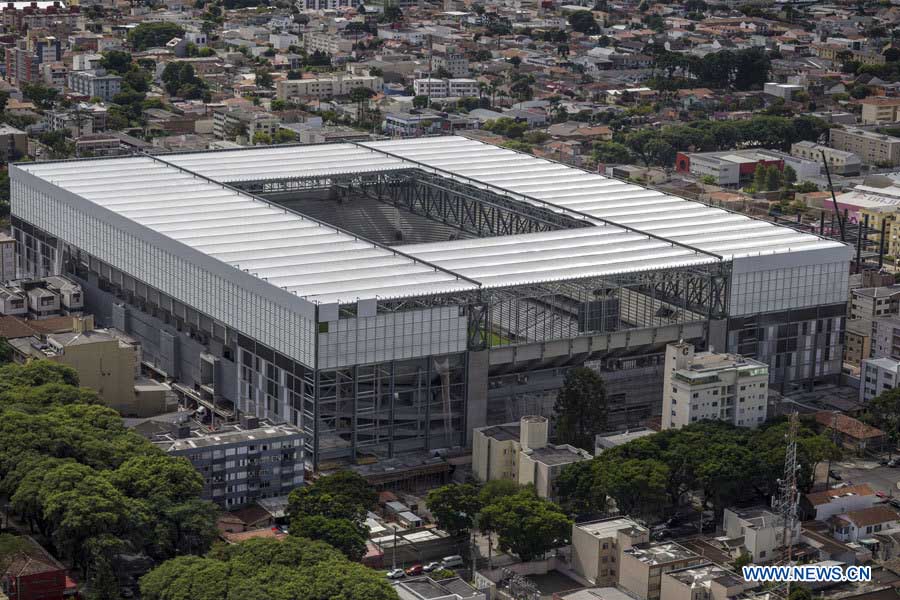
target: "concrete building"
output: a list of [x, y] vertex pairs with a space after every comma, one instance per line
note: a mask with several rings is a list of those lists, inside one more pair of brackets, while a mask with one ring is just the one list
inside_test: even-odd
[[619, 555], [619, 586], [640, 600], [661, 600], [661, 583], [663, 574], [707, 562], [704, 558], [690, 550], [674, 542], [665, 543], [648, 543], [636, 545], [622, 550]]
[[[893, 315], [879, 318], [868, 323], [870, 328], [869, 331], [871, 336], [870, 353], [863, 358], [881, 358], [885, 357], [900, 360], [900, 317]], [[860, 321], [865, 324], [866, 320]]]
[[846, 327], [845, 338], [844, 355], [843, 359], [845, 363], [856, 367], [860, 367], [863, 360], [867, 359], [872, 355], [873, 335], [873, 321], [866, 319], [858, 319], [856, 320], [849, 320]]
[[432, 56], [432, 68], [434, 72], [444, 70], [451, 74], [451, 78], [467, 78], [469, 75], [469, 64], [464, 54], [456, 52], [449, 52], [447, 53], [437, 53]]
[[786, 84], [774, 82], [768, 82], [764, 84], [764, 93], [772, 95], [783, 99], [786, 101], [791, 101], [797, 92], [805, 91], [804, 87], [801, 85]]
[[73, 71], [68, 74], [67, 83], [68, 87], [76, 93], [89, 98], [97, 97], [106, 102], [110, 101], [120, 92], [121, 88], [122, 77], [108, 73], [102, 69], [95, 70]]
[[[0, 231], [0, 286], [4, 286], [6, 282], [16, 279], [15, 239], [4, 232]], [[3, 313], [2, 308], [0, 308], [0, 313]]]
[[213, 134], [218, 139], [233, 139], [238, 136], [252, 142], [256, 134], [264, 134], [272, 137], [279, 130], [281, 120], [270, 112], [259, 110], [229, 109], [216, 109], [213, 113]]
[[4, 124], [0, 126], [0, 162], [5, 163], [17, 161], [26, 156], [28, 152], [27, 133], [9, 125]]
[[780, 170], [784, 168], [784, 161], [779, 157], [767, 154], [763, 151], [751, 150], [737, 150], [735, 151], [692, 153], [685, 153], [679, 152], [676, 157], [676, 171], [683, 173], [690, 173], [700, 178], [711, 177], [717, 185], [735, 187], [752, 181], [758, 165], [765, 167], [774, 166]]
[[900, 310], [900, 285], [869, 288], [858, 288], [851, 291], [851, 297], [849, 315], [850, 320], [863, 319], [874, 321], [883, 317], [897, 315]]
[[638, 427], [617, 431], [600, 433], [595, 436], [595, 456], [599, 456], [603, 451], [623, 445], [635, 440], [657, 433], [655, 430], [645, 427]]
[[878, 97], [869, 97], [858, 101], [862, 108], [861, 119], [863, 125], [884, 124], [890, 124], [900, 122], [900, 98]]
[[[683, 339], [700, 348], [713, 347], [768, 363], [770, 383], [786, 391], [836, 381], [840, 375], [851, 249], [840, 243], [459, 136], [300, 146], [258, 147], [188, 153], [10, 165], [12, 222], [21, 274], [67, 274], [80, 284], [98, 323], [124, 332], [141, 343], [144, 363], [167, 377], [185, 405], [203, 405], [224, 419], [250, 415], [291, 423], [303, 429], [309, 471], [460, 450], [473, 446], [473, 430], [550, 412], [561, 374], [586, 363], [623, 371], [647, 357], [660, 360], [667, 344]], [[534, 396], [530, 374], [555, 370]], [[546, 210], [516, 199], [522, 193], [554, 207]], [[496, 218], [471, 222], [465, 216], [491, 210]], [[467, 237], [448, 240], [447, 220]], [[370, 196], [378, 190], [392, 199], [392, 206]], [[401, 230], [403, 245], [397, 237], [397, 220], [415, 225]], [[437, 202], [406, 203], [427, 193]], [[453, 214], [455, 202], [472, 209]], [[624, 414], [618, 428], [633, 425]]]
[[854, 153], [861, 158], [864, 163], [880, 167], [895, 166], [900, 165], [900, 138], [856, 128], [847, 128], [841, 129], [830, 129], [830, 144], [835, 149]]
[[286, 101], [298, 101], [310, 98], [328, 98], [348, 96], [353, 89], [362, 87], [375, 92], [381, 92], [383, 85], [382, 77], [363, 75], [353, 75], [338, 73], [331, 76], [292, 80], [281, 80], [276, 83], [276, 95], [278, 99]]
[[845, 513], [870, 508], [881, 501], [868, 484], [859, 484], [816, 492], [808, 493], [801, 498], [801, 508], [806, 518], [824, 522], [837, 515]]
[[428, 576], [409, 578], [393, 582], [394, 589], [401, 600], [487, 600], [489, 594], [477, 590], [460, 577], [455, 577], [439, 580], [435, 580]]
[[863, 542], [867, 541], [876, 542], [871, 536], [884, 530], [893, 529], [900, 525], [900, 516], [890, 505], [879, 505], [866, 508], [850, 511], [831, 517], [829, 521], [834, 537], [843, 542]]
[[473, 470], [475, 477], [481, 481], [504, 479], [515, 481], [521, 485], [532, 484], [540, 497], [555, 499], [555, 480], [564, 467], [575, 462], [590, 459], [592, 454], [569, 445], [548, 445], [549, 422], [547, 418], [540, 416], [525, 416], [520, 422], [475, 429], [473, 440]]
[[586, 523], [574, 524], [572, 530], [572, 568], [591, 583], [600, 586], [614, 586], [619, 579], [618, 568], [620, 552], [637, 544], [650, 543], [650, 534], [647, 528], [626, 517], [615, 517]]
[[708, 352], [696, 353], [692, 344], [682, 342], [667, 346], [663, 393], [662, 429], [681, 428], [692, 423], [704, 420], [719, 420], [746, 427], [756, 427], [766, 420], [768, 397], [768, 366], [761, 362], [735, 355]]
[[154, 439], [153, 443], [170, 455], [186, 457], [205, 480], [202, 497], [228, 509], [252, 503], [258, 499], [284, 496], [303, 483], [303, 433], [299, 428], [286, 424], [274, 424], [251, 417], [245, 419], [238, 425], [225, 425], [211, 432], [193, 431], [184, 427], [175, 435], [167, 434], [161, 439]]
[[479, 93], [478, 81], [474, 79], [447, 79], [425, 78], [414, 80], [414, 88], [416, 95], [427, 96], [431, 98], [450, 98], [477, 97]]
[[749, 583], [733, 571], [712, 563], [707, 563], [664, 573], [661, 580], [661, 598], [668, 600], [729, 600], [739, 596], [757, 584]]
[[93, 317], [74, 319], [74, 331], [67, 333], [48, 334], [41, 340], [22, 338], [10, 341], [20, 360], [43, 359], [71, 367], [78, 373], [80, 385], [96, 391], [102, 403], [127, 417], [147, 417], [163, 413], [172, 408], [168, 405], [169, 388], [152, 380], [142, 377], [140, 373], [140, 346], [133, 340], [116, 331], [93, 329]]
[[856, 153], [837, 149], [807, 141], [802, 141], [792, 144], [790, 152], [792, 156], [820, 163], [822, 162], [822, 153], [824, 153], [830, 172], [834, 174], [851, 176], [860, 174], [862, 166], [862, 160]]
[[[753, 562], [758, 564], [767, 563], [779, 558], [781, 554], [781, 549], [784, 545], [784, 525], [779, 516], [764, 508], [753, 508], [751, 509], [725, 509], [724, 513], [723, 528], [726, 536], [733, 540], [742, 538], [742, 546], [751, 557]], [[794, 539], [798, 539], [800, 526], [798, 521], [794, 535]]]
[[49, 62], [60, 62], [62, 58], [62, 48], [60, 40], [54, 37], [38, 37], [28, 36], [23, 39], [19, 39], [14, 47], [7, 48], [5, 53], [6, 71], [6, 80], [17, 85], [41, 80], [40, 65]]
[[[84, 305], [83, 293], [80, 285], [70, 279], [63, 277], [52, 276], [44, 278], [16, 280], [0, 285], [5, 297], [9, 299], [15, 298], [23, 300], [24, 304], [17, 301], [5, 306], [13, 309], [9, 312], [3, 312], [4, 307], [0, 307], [0, 314], [27, 315], [33, 319], [41, 319], [62, 314], [76, 316], [80, 316]], [[3, 246], [8, 249], [8, 243]]]
[[[351, 52], [356, 40], [344, 38], [337, 34], [332, 32], [308, 32], [303, 34], [303, 44], [308, 53], [312, 53], [316, 51], [323, 52], [333, 56], [336, 55]], [[304, 2], [308, 6], [312, 4], [318, 6], [327, 4], [346, 3], [352, 7], [353, 0], [298, 0]], [[319, 8], [315, 8], [311, 10], [319, 10]]]
[[885, 392], [900, 386], [900, 360], [884, 357], [866, 359], [862, 361], [860, 376], [860, 401], [866, 403]]

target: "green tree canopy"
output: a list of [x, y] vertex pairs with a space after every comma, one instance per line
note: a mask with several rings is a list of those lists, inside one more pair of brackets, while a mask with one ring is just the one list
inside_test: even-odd
[[259, 539], [217, 548], [206, 557], [180, 557], [167, 561], [143, 577], [140, 582], [141, 596], [147, 600], [238, 600], [331, 600], [398, 600], [398, 596], [389, 583], [382, 575], [359, 564], [351, 562], [328, 544], [292, 536], [283, 540]]
[[602, 378], [594, 371], [585, 367], [577, 367], [568, 370], [565, 375], [563, 387], [559, 390], [554, 408], [554, 414], [557, 440], [561, 443], [567, 443], [579, 448], [594, 448], [594, 435], [601, 432], [606, 428], [607, 406], [605, 385]]
[[554, 503], [536, 496], [533, 490], [526, 489], [512, 496], [505, 496], [483, 509], [479, 516], [479, 521], [484, 529], [497, 533], [500, 549], [515, 553], [522, 561], [529, 561], [540, 557], [550, 550], [568, 544], [573, 521]]
[[130, 31], [128, 35], [128, 40], [133, 50], [138, 51], [143, 51], [149, 48], [163, 46], [172, 39], [176, 37], [182, 37], [184, 34], [184, 29], [175, 23], [167, 22], [142, 22]]
[[599, 32], [599, 27], [591, 12], [586, 10], [581, 11], [575, 11], [570, 15], [568, 20], [570, 25], [574, 31], [586, 34], [593, 34]]
[[455, 535], [464, 533], [471, 529], [475, 518], [482, 505], [479, 499], [479, 490], [472, 484], [449, 484], [432, 490], [427, 495], [426, 504], [440, 527]]
[[357, 562], [365, 555], [367, 538], [365, 528], [347, 519], [336, 519], [318, 515], [299, 515], [292, 520], [290, 527], [291, 535], [322, 541], [339, 550], [351, 561]]

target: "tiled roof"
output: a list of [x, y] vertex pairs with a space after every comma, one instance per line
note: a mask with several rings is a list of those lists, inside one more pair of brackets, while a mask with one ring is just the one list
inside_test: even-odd
[[812, 506], [817, 506], [828, 503], [836, 498], [843, 497], [848, 495], [869, 496], [874, 496], [874, 490], [867, 484], [858, 484], [860, 485], [849, 486], [806, 494], [806, 498]]
[[858, 440], [881, 437], [885, 434], [882, 430], [868, 425], [854, 418], [841, 414], [834, 415], [831, 411], [821, 411], [816, 414], [816, 420], [819, 424], [829, 428], [833, 428], [840, 433], [851, 437]]

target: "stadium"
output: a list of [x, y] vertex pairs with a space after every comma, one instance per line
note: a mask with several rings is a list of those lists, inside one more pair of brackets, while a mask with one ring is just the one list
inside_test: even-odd
[[473, 427], [510, 421], [524, 414], [548, 414], [566, 369], [585, 364], [601, 372], [609, 384], [610, 427], [632, 425], [659, 413], [664, 345], [684, 338], [702, 347], [738, 352], [770, 364], [771, 383], [785, 391], [837, 378], [840, 368], [851, 249], [841, 243], [467, 138], [451, 136], [385, 141], [270, 147], [11, 165], [13, 227], [23, 275], [68, 274], [83, 283], [87, 305], [100, 321], [140, 340], [145, 366], [168, 378], [183, 396], [228, 418], [248, 414], [298, 424], [306, 434], [306, 457], [312, 469], [468, 446]]

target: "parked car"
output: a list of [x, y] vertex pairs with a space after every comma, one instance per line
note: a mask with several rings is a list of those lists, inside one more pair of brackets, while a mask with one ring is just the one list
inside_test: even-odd
[[462, 557], [459, 555], [452, 555], [443, 558], [441, 562], [441, 567], [446, 569], [451, 568], [456, 568], [463, 567], [464, 563]]
[[900, 509], [900, 499], [890, 499], [889, 504], [895, 508]]
[[884, 499], [888, 498], [888, 495], [884, 492], [880, 491], [876, 491], [875, 494], [878, 498]]
[[416, 564], [406, 569], [405, 573], [409, 576], [414, 576], [423, 574], [423, 566], [420, 564]]
[[423, 567], [423, 571], [429, 573], [433, 571], [438, 570], [441, 568], [441, 564], [438, 562], [430, 562]]
[[831, 478], [837, 481], [842, 481], [843, 478], [836, 472], [833, 470], [829, 470], [828, 474]]
[[888, 467], [893, 468], [900, 466], [900, 462], [896, 459], [893, 459], [889, 461], [888, 460], [887, 465]]
[[405, 571], [401, 568], [394, 568], [386, 574], [389, 579], [400, 579], [406, 576]]

